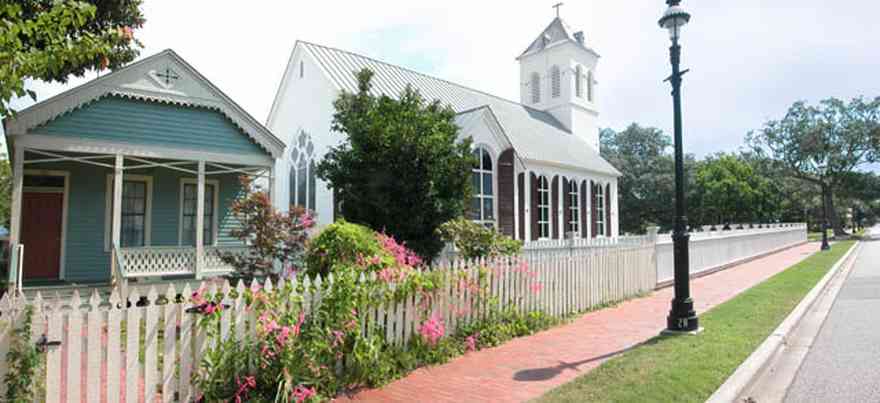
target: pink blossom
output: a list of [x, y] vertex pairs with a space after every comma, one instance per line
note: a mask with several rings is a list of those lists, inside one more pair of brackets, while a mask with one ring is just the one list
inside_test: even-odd
[[286, 326], [282, 326], [279, 332], [276, 336], [276, 340], [279, 345], [281, 345], [285, 344], [288, 339], [289, 336], [292, 331], [292, 327]]
[[465, 340], [466, 351], [470, 352], [475, 351], [476, 351], [477, 339], [479, 336], [479, 332], [467, 337]]
[[310, 228], [314, 225], [315, 221], [310, 212], [306, 211], [301, 217], [301, 223], [302, 227], [306, 228]]
[[293, 332], [295, 336], [299, 336], [300, 335], [301, 327], [304, 321], [304, 312], [300, 312], [299, 317], [296, 324], [293, 327]]
[[[249, 376], [245, 377], [243, 383], [236, 375], [236, 383], [238, 387], [234, 397], [236, 403], [240, 403], [247, 400], [247, 394], [248, 390], [256, 387], [256, 381], [254, 376]], [[245, 399], [241, 400], [243, 396]]]
[[340, 345], [344, 344], [344, 333], [338, 330], [333, 330], [332, 333], [334, 339], [332, 342], [331, 347], [334, 348]]
[[296, 403], [301, 403], [316, 395], [316, 390], [312, 387], [313, 388], [306, 387], [302, 385], [298, 385], [292, 392], [292, 397]]
[[421, 324], [418, 330], [420, 334], [427, 343], [432, 346], [436, 345], [440, 338], [442, 338], [445, 333], [445, 326], [436, 311], [430, 318]]
[[539, 282], [535, 282], [530, 285], [531, 292], [534, 294], [538, 294], [541, 291], [543, 287], [541, 283]]

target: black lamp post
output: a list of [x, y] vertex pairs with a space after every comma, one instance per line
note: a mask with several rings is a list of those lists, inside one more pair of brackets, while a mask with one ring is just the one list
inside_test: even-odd
[[830, 250], [830, 246], [828, 242], [827, 233], [829, 227], [828, 222], [828, 215], [827, 200], [825, 196], [825, 190], [823, 186], [822, 193], [822, 202], [823, 220], [821, 228], [822, 228], [822, 238], [821, 251]]
[[680, 6], [680, 0], [667, 0], [668, 8], [659, 22], [661, 27], [669, 30], [671, 38], [670, 56], [672, 68], [672, 74], [668, 79], [672, 86], [674, 114], [675, 176], [675, 219], [672, 237], [674, 242], [674, 286], [675, 296], [671, 304], [671, 308], [667, 321], [667, 330], [673, 332], [692, 332], [699, 329], [698, 318], [693, 307], [693, 301], [690, 296], [689, 283], [689, 235], [687, 227], [686, 206], [684, 186], [684, 176], [682, 134], [681, 96], [680, 92], [682, 77], [687, 71], [680, 71], [680, 57], [681, 49], [679, 42], [681, 28], [689, 22], [691, 16]]

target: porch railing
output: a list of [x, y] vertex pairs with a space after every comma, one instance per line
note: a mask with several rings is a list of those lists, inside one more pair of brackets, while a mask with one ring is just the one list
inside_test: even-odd
[[[187, 275], [197, 275], [196, 266], [197, 262], [196, 247], [160, 246], [146, 247], [121, 248], [117, 250], [120, 273], [124, 278], [142, 278]], [[242, 254], [247, 253], [247, 248], [242, 246], [205, 246], [204, 266], [198, 272], [213, 275], [225, 274], [232, 271], [233, 267], [223, 262], [221, 256], [225, 253]]]

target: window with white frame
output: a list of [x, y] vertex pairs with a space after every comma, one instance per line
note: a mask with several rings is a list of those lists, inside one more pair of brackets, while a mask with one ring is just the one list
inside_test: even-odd
[[534, 104], [540, 103], [541, 99], [540, 76], [536, 71], [531, 74], [530, 80], [531, 102]]
[[[125, 175], [122, 184], [120, 234], [120, 247], [136, 247], [149, 246], [151, 235], [152, 185], [152, 176]], [[112, 239], [112, 224], [114, 213], [113, 193], [114, 189], [114, 175], [108, 175], [106, 191], [105, 228], [105, 250], [110, 250]]]
[[538, 219], [538, 224], [539, 238], [550, 238], [550, 201], [551, 199], [549, 182], [545, 176], [538, 177], [538, 204], [537, 206], [539, 214]]
[[606, 197], [605, 192], [604, 185], [598, 183], [595, 188], [597, 212], [596, 210], [597, 236], [606, 236]]
[[554, 65], [551, 69], [551, 89], [552, 97], [555, 98], [559, 97], [561, 94], [561, 73], [560, 69], [558, 65]]
[[588, 72], [586, 80], [587, 80], [587, 95], [588, 101], [593, 102], [594, 98], [594, 78], [592, 72]]
[[[181, 245], [192, 246], [196, 245], [197, 209], [198, 188], [196, 179], [182, 179], [180, 197], [181, 195], [180, 206], [181, 216], [180, 220], [179, 237]], [[214, 245], [216, 241], [217, 227], [217, 204], [219, 189], [219, 183], [215, 180], [210, 180], [205, 183], [204, 197], [203, 230], [203, 245]]]
[[477, 148], [473, 152], [476, 162], [472, 170], [472, 188], [473, 194], [469, 214], [471, 220], [488, 227], [495, 227], [493, 176], [493, 166], [491, 154], [485, 148]]
[[578, 237], [580, 233], [579, 187], [577, 180], [572, 180], [568, 182], [567, 195], [569, 199], [569, 221], [567, 224], [567, 231], [574, 233], [574, 237]]
[[583, 99], [583, 73], [581, 65], [577, 65], [575, 71], [575, 82], [576, 96]]
[[291, 205], [298, 205], [310, 210], [316, 210], [316, 167], [314, 159], [314, 145], [309, 134], [301, 130], [290, 150], [289, 200]]

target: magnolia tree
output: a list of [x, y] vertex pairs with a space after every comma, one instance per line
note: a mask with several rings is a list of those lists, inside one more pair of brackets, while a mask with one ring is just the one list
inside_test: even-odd
[[141, 45], [133, 36], [133, 30], [142, 26], [145, 20], [140, 10], [141, 0], [112, 0], [90, 1], [60, 0], [20, 0], [16, 1], [0, 1], [0, 20], [2, 24], [0, 31], [0, 117], [13, 113], [8, 104], [12, 99], [28, 95], [36, 101], [36, 93], [24, 87], [28, 80], [35, 80], [66, 82], [70, 75], [81, 76], [89, 69], [102, 69], [119, 67], [133, 60], [138, 56]]

